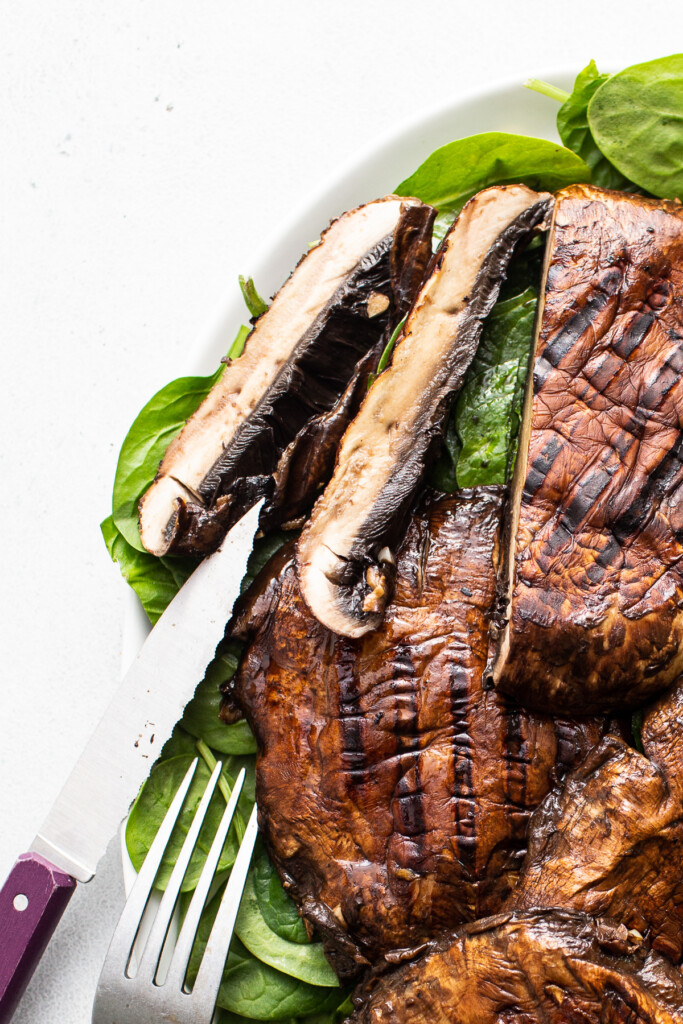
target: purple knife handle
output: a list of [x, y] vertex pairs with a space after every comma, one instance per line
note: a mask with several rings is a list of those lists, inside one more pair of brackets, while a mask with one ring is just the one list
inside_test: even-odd
[[36, 853], [26, 853], [19, 857], [0, 893], [0, 1024], [8, 1024], [25, 989], [68, 903], [76, 884], [73, 878]]

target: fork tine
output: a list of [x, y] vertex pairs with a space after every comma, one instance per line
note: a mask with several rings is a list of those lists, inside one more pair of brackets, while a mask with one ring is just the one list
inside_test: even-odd
[[177, 792], [151, 845], [125, 905], [111, 941], [101, 976], [108, 974], [127, 974], [132, 950], [137, 937], [141, 920], [146, 906], [165, 850], [195, 773], [199, 758], [195, 758]]
[[205, 949], [192, 992], [193, 999], [202, 1006], [215, 1006], [244, 887], [251, 860], [254, 845], [258, 834], [257, 805], [254, 805], [211, 932]]
[[159, 960], [166, 938], [181, 887], [212, 797], [223, 766], [219, 761], [215, 767], [196, 811], [164, 892], [143, 952], [136, 977], [154, 979], [157, 972]]
[[233, 789], [214, 839], [208, 856], [184, 919], [180, 933], [178, 937], [165, 983], [182, 989], [184, 983], [186, 971], [200, 919], [212, 884], [229, 829], [230, 829], [245, 778], [245, 772], [243, 768], [236, 778]]

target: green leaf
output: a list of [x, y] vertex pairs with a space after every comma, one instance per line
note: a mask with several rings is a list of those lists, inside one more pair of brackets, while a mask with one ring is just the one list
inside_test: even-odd
[[294, 943], [306, 944], [310, 942], [306, 928], [291, 897], [286, 893], [275, 869], [260, 839], [256, 846], [252, 863], [254, 888], [260, 912], [268, 927], [280, 937]]
[[[126, 845], [135, 870], [139, 871], [154, 838], [194, 758], [190, 755], [180, 755], [167, 760], [158, 761], [153, 767], [130, 812], [126, 827]], [[166, 849], [155, 883], [156, 888], [164, 890], [210, 777], [209, 767], [200, 759], [182, 809]], [[182, 886], [182, 891], [187, 892], [195, 888], [225, 807], [223, 796], [217, 789], [212, 798]], [[218, 871], [226, 871], [234, 862], [238, 846], [234, 823], [227, 838], [218, 866]], [[223, 775], [231, 790], [233, 781], [224, 770]]]
[[339, 988], [339, 981], [334, 971], [326, 959], [320, 942], [304, 944], [286, 940], [270, 928], [261, 912], [254, 885], [254, 873], [252, 868], [248, 874], [235, 927], [236, 934], [247, 949], [263, 963], [293, 977], [312, 985]]
[[557, 115], [558, 132], [565, 146], [575, 152], [588, 164], [592, 172], [592, 183], [605, 188], [622, 190], [630, 184], [627, 180], [605, 156], [598, 147], [594, 139], [588, 123], [588, 104], [599, 87], [610, 77], [606, 74], [600, 74], [593, 59], [577, 76], [572, 92], [560, 108]]
[[248, 337], [251, 332], [247, 326], [242, 325], [239, 330], [228, 352], [228, 360], [237, 360], [242, 354]]
[[241, 651], [241, 645], [234, 643], [222, 646], [221, 651], [207, 669], [205, 677], [196, 690], [193, 698], [186, 707], [182, 721], [183, 728], [193, 736], [202, 739], [214, 750], [224, 754], [254, 754], [257, 749], [256, 742], [246, 720], [241, 720], [231, 724], [226, 724], [220, 720], [219, 713], [221, 702], [220, 686], [232, 677], [237, 668]]
[[101, 525], [104, 540], [112, 560], [118, 564], [122, 574], [139, 598], [150, 621], [154, 624], [197, 565], [197, 560], [189, 557], [179, 557], [167, 556], [159, 558], [138, 550], [128, 543], [116, 527], [112, 517], [108, 517]]
[[268, 303], [258, 294], [252, 277], [246, 278], [240, 274], [239, 279], [239, 284], [245, 302], [250, 313], [253, 318], [257, 318], [268, 310]]
[[[255, 958], [237, 937], [233, 938], [218, 997], [218, 1006], [231, 1013], [259, 1021], [285, 1021], [315, 1014], [332, 1013], [348, 995], [348, 990], [311, 985], [275, 969]], [[190, 960], [187, 977], [190, 984], [194, 981], [220, 901], [220, 893], [209, 905], [203, 914]]]
[[167, 447], [180, 431], [187, 420], [196, 410], [223, 372], [225, 365], [221, 365], [214, 374], [208, 377], [184, 377], [171, 382], [154, 395], [137, 416], [122, 445], [116, 471], [113, 494], [113, 517], [114, 523], [129, 545], [141, 552], [145, 550], [140, 539], [138, 525], [138, 502], [154, 478]]
[[461, 445], [456, 467], [457, 482], [460, 487], [505, 483], [508, 476], [520, 420], [522, 399], [537, 302], [536, 292], [530, 288], [519, 295], [497, 303], [485, 324], [479, 348], [468, 373], [465, 384], [456, 404], [454, 418]]
[[493, 185], [523, 183], [534, 189], [553, 191], [572, 183], [590, 181], [590, 169], [582, 159], [570, 150], [546, 140], [497, 132], [490, 132], [458, 140], [437, 149], [412, 175], [401, 183], [396, 190], [399, 195], [416, 197], [440, 210], [434, 232], [441, 238], [465, 202], [480, 190]]
[[383, 350], [378, 363], [376, 372], [368, 375], [367, 387], [368, 391], [377, 378], [386, 368], [388, 364], [396, 342], [408, 317], [404, 317], [397, 325], [393, 331], [389, 340]]
[[683, 53], [632, 66], [607, 78], [597, 89], [588, 104], [588, 122], [595, 141], [600, 150], [622, 174], [642, 188], [658, 197], [683, 198]]

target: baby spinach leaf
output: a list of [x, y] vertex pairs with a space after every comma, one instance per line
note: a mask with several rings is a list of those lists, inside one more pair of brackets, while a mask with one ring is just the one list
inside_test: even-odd
[[588, 123], [598, 148], [622, 174], [642, 188], [658, 197], [683, 198], [683, 53], [666, 57], [633, 66], [609, 77], [599, 85], [588, 104]]
[[261, 912], [254, 884], [254, 873], [253, 868], [248, 874], [235, 926], [235, 932], [245, 947], [263, 963], [311, 985], [338, 988], [339, 982], [335, 973], [325, 957], [321, 942], [307, 943], [289, 942], [270, 928]]
[[557, 116], [557, 126], [560, 137], [565, 146], [579, 155], [592, 170], [591, 180], [593, 184], [606, 188], [622, 190], [631, 184], [604, 155], [595, 142], [588, 121], [588, 104], [597, 90], [610, 76], [599, 73], [595, 61], [591, 61], [576, 78], [572, 92], [559, 109]]
[[251, 332], [250, 328], [242, 324], [228, 352], [228, 360], [237, 360], [242, 354], [248, 337]]
[[455, 408], [455, 421], [461, 444], [456, 469], [458, 486], [465, 487], [506, 482], [520, 420], [522, 396], [534, 323], [537, 300], [536, 292], [530, 287], [520, 295], [498, 302], [485, 324], [480, 345]]
[[[255, 958], [235, 935], [231, 944], [218, 998], [218, 1006], [230, 1013], [260, 1021], [285, 1021], [317, 1014], [332, 1013], [347, 996], [348, 990], [311, 985], [275, 969]], [[220, 893], [209, 905], [202, 916], [188, 969], [187, 980], [192, 985], [220, 902]]]
[[[126, 827], [126, 844], [133, 866], [139, 871], [154, 838], [193, 760], [193, 755], [187, 754], [156, 762], [130, 811]], [[181, 812], [164, 855], [155, 883], [156, 888], [163, 890], [166, 886], [210, 776], [210, 772], [206, 764], [200, 759]], [[213, 796], [182, 886], [184, 893], [195, 888], [225, 807], [224, 797], [217, 789]], [[233, 864], [237, 850], [237, 842], [233, 825], [227, 838], [218, 866], [218, 871], [226, 871]], [[225, 780], [231, 790], [234, 781], [224, 772]]]
[[256, 742], [246, 721], [240, 720], [232, 724], [226, 724], [219, 719], [221, 699], [220, 686], [231, 678], [237, 668], [241, 646], [235, 643], [224, 647], [207, 669], [205, 677], [196, 690], [193, 698], [186, 707], [182, 721], [183, 727], [192, 735], [203, 740], [213, 749], [223, 754], [254, 754], [257, 748]]
[[155, 557], [130, 545], [114, 524], [113, 517], [107, 517], [100, 526], [111, 559], [118, 564], [122, 574], [137, 595], [150, 621], [154, 624], [197, 565], [197, 560], [189, 557], [166, 556], [162, 558]]
[[453, 219], [467, 200], [479, 191], [489, 186], [514, 183], [523, 183], [534, 189], [553, 191], [571, 183], [589, 181], [592, 173], [584, 160], [572, 151], [547, 140], [498, 132], [489, 132], [454, 141], [438, 149], [427, 158], [413, 174], [402, 182], [395, 191], [399, 195], [416, 197], [440, 210], [435, 227], [436, 237], [442, 238]]
[[174, 728], [170, 738], [163, 746], [160, 757], [161, 760], [168, 760], [174, 757], [186, 755], [190, 755], [190, 759], [193, 760], [197, 753], [195, 737], [185, 730], [179, 722]]
[[138, 502], [153, 480], [166, 449], [220, 377], [224, 369], [223, 363], [212, 376], [204, 377], [187, 377], [178, 379], [165, 386], [145, 405], [130, 428], [121, 448], [114, 483], [112, 516], [116, 526], [130, 546], [142, 552], [145, 550], [140, 539], [138, 525]]
[[252, 866], [254, 888], [260, 912], [269, 928], [280, 937], [294, 943], [308, 944], [310, 941], [304, 924], [292, 899], [285, 891], [274, 867], [260, 839], [255, 848]]
[[239, 279], [239, 285], [246, 305], [252, 317], [256, 318], [264, 313], [269, 309], [268, 304], [259, 294], [251, 277], [246, 278], [240, 274]]

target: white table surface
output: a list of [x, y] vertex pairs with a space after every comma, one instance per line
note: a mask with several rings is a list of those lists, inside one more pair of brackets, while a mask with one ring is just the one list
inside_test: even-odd
[[[188, 369], [193, 336], [224, 288], [250, 269], [250, 255], [281, 217], [396, 119], [412, 118], [438, 101], [511, 75], [523, 78], [556, 66], [625, 66], [681, 47], [682, 8], [671, 3], [583, 0], [564, 5], [547, 0], [435, 0], [421, 4], [404, 0], [279, 0], [158, 0], [62, 0], [4, 3], [0, 19], [1, 87], [0, 316], [2, 335], [0, 466], [2, 680], [0, 687], [0, 875], [3, 879], [18, 854], [26, 849], [118, 681], [125, 586], [107, 555], [97, 524], [107, 515], [118, 447], [135, 413], [157, 388]], [[15, 1018], [17, 1024], [87, 1024], [96, 980], [123, 897], [118, 851], [113, 842], [95, 881], [78, 890]]]

